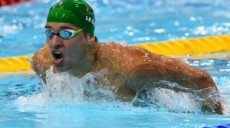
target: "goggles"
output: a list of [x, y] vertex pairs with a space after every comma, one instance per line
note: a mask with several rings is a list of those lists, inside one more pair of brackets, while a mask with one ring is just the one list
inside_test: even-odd
[[63, 29], [58, 32], [59, 33], [54, 33], [53, 30], [49, 29], [46, 29], [45, 32], [46, 37], [50, 39], [55, 35], [56, 35], [63, 39], [69, 39], [80, 33], [83, 29], [76, 30], [70, 29]]

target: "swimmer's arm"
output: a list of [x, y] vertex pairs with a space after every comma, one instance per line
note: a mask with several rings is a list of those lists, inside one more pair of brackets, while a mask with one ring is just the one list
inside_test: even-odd
[[31, 62], [32, 68], [41, 79], [42, 77], [42, 79], [45, 83], [46, 70], [49, 69], [52, 63], [50, 54], [46, 45], [46, 43], [45, 45], [35, 53], [32, 59], [32, 64]]
[[217, 90], [216, 86], [213, 80], [210, 75], [206, 72], [194, 67], [190, 66], [186, 64], [181, 61], [174, 60], [170, 60], [173, 61], [169, 63], [155, 64], [144, 64], [133, 67], [129, 72], [129, 82], [127, 85], [129, 88], [136, 92], [144, 87], [160, 87], [173, 89], [181, 92], [180, 88], [174, 88], [174, 86], [169, 85], [164, 83], [164, 81], [172, 83], [175, 83], [184, 88], [188, 88], [197, 90], [206, 88], [211, 87]]
[[144, 65], [139, 65], [134, 67], [128, 71], [128, 80], [125, 86], [135, 92], [137, 92], [141, 90], [146, 87], [151, 88], [157, 87], [155, 83], [159, 81], [164, 79], [163, 76], [163, 72], [161, 72], [159, 71], [163, 69], [159, 69], [162, 67], [156, 67], [152, 66], [149, 64], [142, 64]]
[[[194, 93], [194, 90], [202, 90], [202, 93], [197, 93], [195, 94], [206, 100], [202, 101], [201, 104], [201, 110], [205, 112], [211, 113], [224, 114], [224, 109], [221, 102], [223, 102], [219, 99], [208, 99], [209, 96], [213, 95], [214, 91], [217, 95], [218, 94], [218, 90], [213, 80], [210, 75], [206, 72], [193, 67], [190, 67], [186, 65], [182, 65], [181, 69], [174, 70], [174, 69], [168, 70], [170, 69], [157, 68], [153, 67], [150, 65], [142, 65], [142, 66], [132, 70], [131, 73], [131, 77], [130, 81], [127, 86], [128, 86], [128, 88], [137, 93], [141, 93], [146, 91], [149, 89], [158, 87], [161, 88], [165, 88], [181, 92], [189, 92]], [[179, 86], [173, 86], [173, 83], [175, 83]], [[166, 81], [161, 81], [161, 80], [165, 80]]]

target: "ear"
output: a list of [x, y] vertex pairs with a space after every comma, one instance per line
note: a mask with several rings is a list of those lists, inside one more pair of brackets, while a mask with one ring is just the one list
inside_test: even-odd
[[97, 42], [97, 37], [93, 36], [88, 36], [89, 43], [92, 44]]

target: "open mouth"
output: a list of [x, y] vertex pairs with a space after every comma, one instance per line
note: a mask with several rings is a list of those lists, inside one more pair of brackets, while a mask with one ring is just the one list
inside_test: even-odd
[[62, 52], [58, 51], [54, 51], [52, 52], [53, 60], [53, 64], [59, 66], [62, 64], [64, 57]]

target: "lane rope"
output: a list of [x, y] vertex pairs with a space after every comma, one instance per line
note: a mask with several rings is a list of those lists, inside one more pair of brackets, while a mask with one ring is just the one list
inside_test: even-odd
[[152, 52], [164, 55], [168, 55], [183, 56], [189, 54], [193, 55], [198, 54], [203, 54], [219, 52], [230, 51], [230, 34], [227, 34], [225, 35], [209, 36], [196, 38], [180, 39], [176, 40], [172, 40], [160, 42], [151, 42], [140, 44], [136, 44], [136, 46], [140, 47]]
[[0, 73], [13, 72], [27, 71], [31, 70], [31, 64], [29, 60], [27, 60], [33, 56], [33, 54], [27, 54], [29, 55], [18, 56], [12, 57], [0, 58]]
[[[136, 46], [158, 54], [174, 56], [184, 56], [189, 54], [193, 55], [200, 54], [214, 53], [221, 52], [230, 51], [230, 33], [225, 35], [209, 36], [203, 37], [184, 39], [173, 40], [158, 42], [153, 42], [141, 43], [135, 44]], [[33, 54], [29, 54], [27, 55], [26, 55], [11, 57], [0, 58], [0, 73], [10, 72], [14, 72], [27, 71], [31, 70], [31, 65], [29, 60], [28, 62], [28, 58], [32, 58]]]

